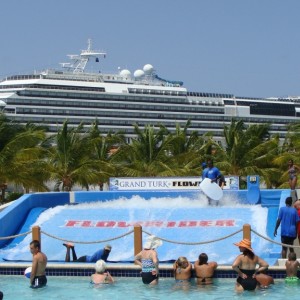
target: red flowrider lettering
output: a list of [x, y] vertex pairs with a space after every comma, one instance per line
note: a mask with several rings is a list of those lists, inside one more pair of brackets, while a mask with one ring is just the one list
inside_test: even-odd
[[131, 222], [123, 221], [115, 221], [111, 220], [103, 221], [81, 220], [68, 220], [65, 225], [65, 227], [78, 227], [85, 228], [89, 227], [110, 228], [120, 228], [131, 227], [135, 225], [139, 225], [145, 227], [173, 228], [200, 227], [231, 227], [235, 226], [235, 219], [229, 219], [227, 220], [192, 220], [170, 221], [163, 221], [159, 220], [147, 221], [135, 221]]
[[98, 222], [97, 222], [95, 227], [113, 227], [115, 226], [117, 222], [115, 221], [100, 221]]

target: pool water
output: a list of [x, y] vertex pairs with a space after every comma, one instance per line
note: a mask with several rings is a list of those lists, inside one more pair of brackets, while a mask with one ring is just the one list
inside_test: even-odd
[[143, 299], [147, 300], [166, 299], [178, 300], [187, 299], [215, 299], [238, 299], [242, 298], [251, 299], [265, 299], [280, 300], [285, 298], [290, 300], [299, 298], [299, 290], [300, 284], [286, 284], [283, 279], [278, 280], [268, 289], [251, 292], [236, 293], [234, 290], [235, 279], [215, 279], [214, 285], [208, 286], [198, 286], [193, 282], [188, 286], [177, 285], [173, 279], [169, 279], [161, 278], [157, 286], [144, 285], [140, 278], [116, 278], [116, 283], [112, 285], [105, 285], [95, 288], [89, 284], [89, 278], [85, 277], [48, 277], [48, 284], [45, 288], [34, 290], [29, 287], [29, 280], [22, 276], [0, 276], [0, 289], [4, 294], [4, 300], [9, 299], [16, 300], [20, 299], [24, 300], [29, 299], [34, 300], [47, 299], [70, 299], [74, 300], [79, 299], [86, 299], [90, 300], [97, 299], [105, 300], [124, 299], [135, 299], [133, 300]]

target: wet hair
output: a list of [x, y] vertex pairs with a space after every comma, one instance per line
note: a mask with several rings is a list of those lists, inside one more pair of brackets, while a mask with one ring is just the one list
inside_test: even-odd
[[292, 205], [293, 199], [292, 201], [292, 197], [287, 197], [285, 201], [286, 204], [288, 205]]
[[206, 253], [201, 253], [199, 256], [199, 265], [206, 264], [208, 261], [208, 257]]
[[40, 242], [37, 240], [32, 240], [34, 241], [30, 242], [31, 243], [29, 244], [34, 246], [34, 248], [39, 248], [40, 250]]
[[253, 259], [255, 256], [255, 254], [251, 251], [249, 249], [245, 248], [244, 252], [243, 250], [243, 255], [247, 256], [251, 259]]
[[187, 266], [184, 266], [184, 263], [188, 263], [188, 261], [186, 257], [181, 256], [181, 257], [178, 258], [176, 262], [178, 266], [179, 267], [184, 268]]
[[297, 257], [296, 253], [294, 252], [290, 252], [288, 255], [288, 260], [292, 261], [296, 261]]

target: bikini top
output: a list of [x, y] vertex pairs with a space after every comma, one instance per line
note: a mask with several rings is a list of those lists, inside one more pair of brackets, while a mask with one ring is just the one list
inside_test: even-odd
[[288, 171], [289, 175], [296, 175], [297, 171], [294, 166], [291, 166]]

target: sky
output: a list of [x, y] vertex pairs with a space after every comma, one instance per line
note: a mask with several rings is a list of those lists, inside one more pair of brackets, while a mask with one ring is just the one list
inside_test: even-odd
[[129, 69], [132, 73], [146, 64], [152, 64], [160, 77], [170, 80], [184, 81], [184, 85], [189, 91], [198, 92], [226, 93], [248, 97], [275, 97], [300, 96], [300, 24], [299, 20], [300, 0], [111, 0], [1, 0], [0, 11], [0, 77], [11, 75], [31, 73], [35, 70], [41, 70], [49, 68], [60, 68], [59, 63], [68, 61], [66, 54], [77, 54], [83, 49], [87, 49], [87, 39], [92, 38], [94, 49], [106, 51], [107, 56], [96, 65], [92, 65], [90, 69], [103, 72], [117, 72], [119, 67]]

